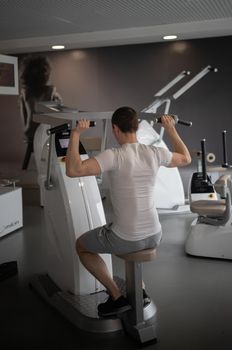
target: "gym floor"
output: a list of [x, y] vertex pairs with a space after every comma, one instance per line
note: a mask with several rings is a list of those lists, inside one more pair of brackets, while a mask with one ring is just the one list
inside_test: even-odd
[[[166, 350], [175, 349], [194, 350], [198, 349], [211, 350], [231, 350], [232, 318], [232, 279], [231, 275], [232, 261], [191, 257], [186, 255], [184, 249], [184, 244], [190, 224], [195, 215], [194, 214], [160, 215], [163, 231], [163, 238], [155, 261], [144, 265], [143, 274], [147, 292], [152, 297], [158, 308], [158, 340], [156, 344], [147, 345], [146, 349]], [[129, 349], [137, 349], [139, 345], [122, 333], [105, 337], [84, 332], [77, 329], [43, 301], [28, 285], [29, 280], [35, 273], [40, 272], [40, 267], [43, 256], [40, 244], [40, 236], [45, 226], [43, 209], [39, 205], [39, 195], [37, 188], [23, 189], [24, 217], [24, 227], [0, 239], [0, 264], [9, 261], [16, 260], [18, 264], [18, 274], [0, 282], [0, 314], [1, 332], [0, 345], [2, 350], [21, 348], [22, 349], [44, 350], [54, 348], [95, 350], [106, 349], [117, 350], [121, 347]], [[124, 262], [113, 256], [114, 275], [124, 276]], [[110, 217], [110, 205], [107, 198], [104, 202], [107, 217]]]

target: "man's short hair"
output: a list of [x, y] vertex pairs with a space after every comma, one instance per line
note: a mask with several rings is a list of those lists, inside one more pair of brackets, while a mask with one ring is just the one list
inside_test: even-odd
[[138, 129], [138, 117], [136, 112], [133, 108], [124, 106], [126, 107], [121, 107], [116, 110], [113, 114], [111, 119], [112, 125], [116, 125], [123, 133], [128, 133], [126, 132], [132, 133], [137, 131]]

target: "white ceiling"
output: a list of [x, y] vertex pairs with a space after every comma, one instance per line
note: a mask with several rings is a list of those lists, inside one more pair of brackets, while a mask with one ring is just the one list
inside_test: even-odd
[[65, 44], [67, 49], [106, 46], [138, 43], [161, 42], [163, 35], [172, 34], [177, 34], [179, 40], [220, 36], [232, 35], [232, 0], [0, 0], [0, 53], [15, 53], [49, 51], [52, 44]]

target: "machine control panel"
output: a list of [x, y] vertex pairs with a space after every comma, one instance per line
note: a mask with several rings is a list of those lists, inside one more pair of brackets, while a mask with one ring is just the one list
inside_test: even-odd
[[[55, 145], [57, 157], [65, 157], [66, 155], [69, 143], [70, 135], [71, 131], [70, 130], [66, 130], [66, 131], [59, 132], [55, 134]], [[87, 153], [84, 148], [81, 142], [80, 141], [79, 149], [80, 155], [87, 154]]]

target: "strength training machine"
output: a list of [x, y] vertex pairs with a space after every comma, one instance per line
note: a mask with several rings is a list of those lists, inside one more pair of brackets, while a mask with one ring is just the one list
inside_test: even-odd
[[222, 168], [223, 174], [213, 183], [207, 173], [206, 168], [206, 151], [205, 147], [206, 139], [201, 140], [202, 170], [203, 171], [194, 173], [191, 180], [189, 197], [190, 201], [190, 208], [192, 212], [198, 214], [198, 217], [192, 222], [188, 236], [185, 245], [185, 250], [188, 254], [197, 256], [227, 259], [232, 259], [232, 239], [231, 216], [231, 177], [227, 160], [225, 156], [227, 154], [225, 132], [223, 132], [223, 155], [224, 155]]
[[[157, 175], [155, 190], [155, 194], [157, 202], [157, 207], [160, 214], [165, 213], [178, 213], [189, 212], [189, 207], [185, 202], [185, 197], [183, 184], [178, 168], [172, 168], [160, 167], [159, 171]], [[170, 90], [179, 85], [176, 84], [190, 76], [191, 72], [184, 70], [154, 95], [155, 100], [141, 111], [145, 114], [156, 113], [159, 108], [164, 107], [164, 111], [163, 114], [170, 114], [170, 110], [171, 102], [176, 100], [180, 97], [200, 80], [209, 73], [212, 72], [216, 73], [218, 69], [209, 65], [208, 65], [173, 93], [169, 94]], [[150, 129], [146, 120], [149, 120], [145, 118], [142, 122], [141, 128], [146, 129], [146, 135], [150, 135], [150, 137], [140, 137], [145, 140], [143, 142], [147, 144], [152, 144], [163, 147], [167, 147], [163, 140], [164, 128], [161, 128], [159, 135], [150, 125]], [[172, 186], [174, 182], [176, 186]]]
[[[110, 318], [99, 318], [97, 311], [97, 305], [105, 300], [107, 296], [103, 286], [90, 275], [80, 262], [75, 250], [75, 241], [83, 233], [106, 223], [104, 211], [101, 198], [95, 176], [70, 178], [65, 175], [65, 167], [64, 160], [69, 142], [70, 126], [76, 124], [77, 119], [86, 118], [96, 120], [104, 118], [111, 118], [111, 113], [107, 116], [88, 113], [84, 116], [76, 113], [52, 111], [48, 107], [48, 112], [35, 114], [35, 120], [53, 127], [49, 129], [49, 140], [45, 141], [39, 164], [41, 182], [43, 186], [43, 197], [46, 222], [46, 233], [43, 238], [45, 242], [44, 246], [46, 250], [43, 258], [44, 272], [35, 276], [31, 281], [31, 285], [48, 303], [54, 307], [76, 326], [83, 330], [103, 334], [118, 332], [126, 329], [127, 333], [141, 343], [157, 340], [157, 310], [153, 300], [144, 307], [142, 293], [142, 277], [141, 266], [143, 262], [150, 261], [155, 258], [155, 250], [151, 249], [132, 254], [118, 256], [126, 261], [126, 282], [119, 278], [115, 278], [121, 289], [125, 291], [132, 306], [131, 310], [118, 317]], [[111, 255], [104, 254], [102, 255], [112, 275], [112, 266]], [[88, 158], [84, 148], [80, 144], [80, 151], [82, 160]]]

